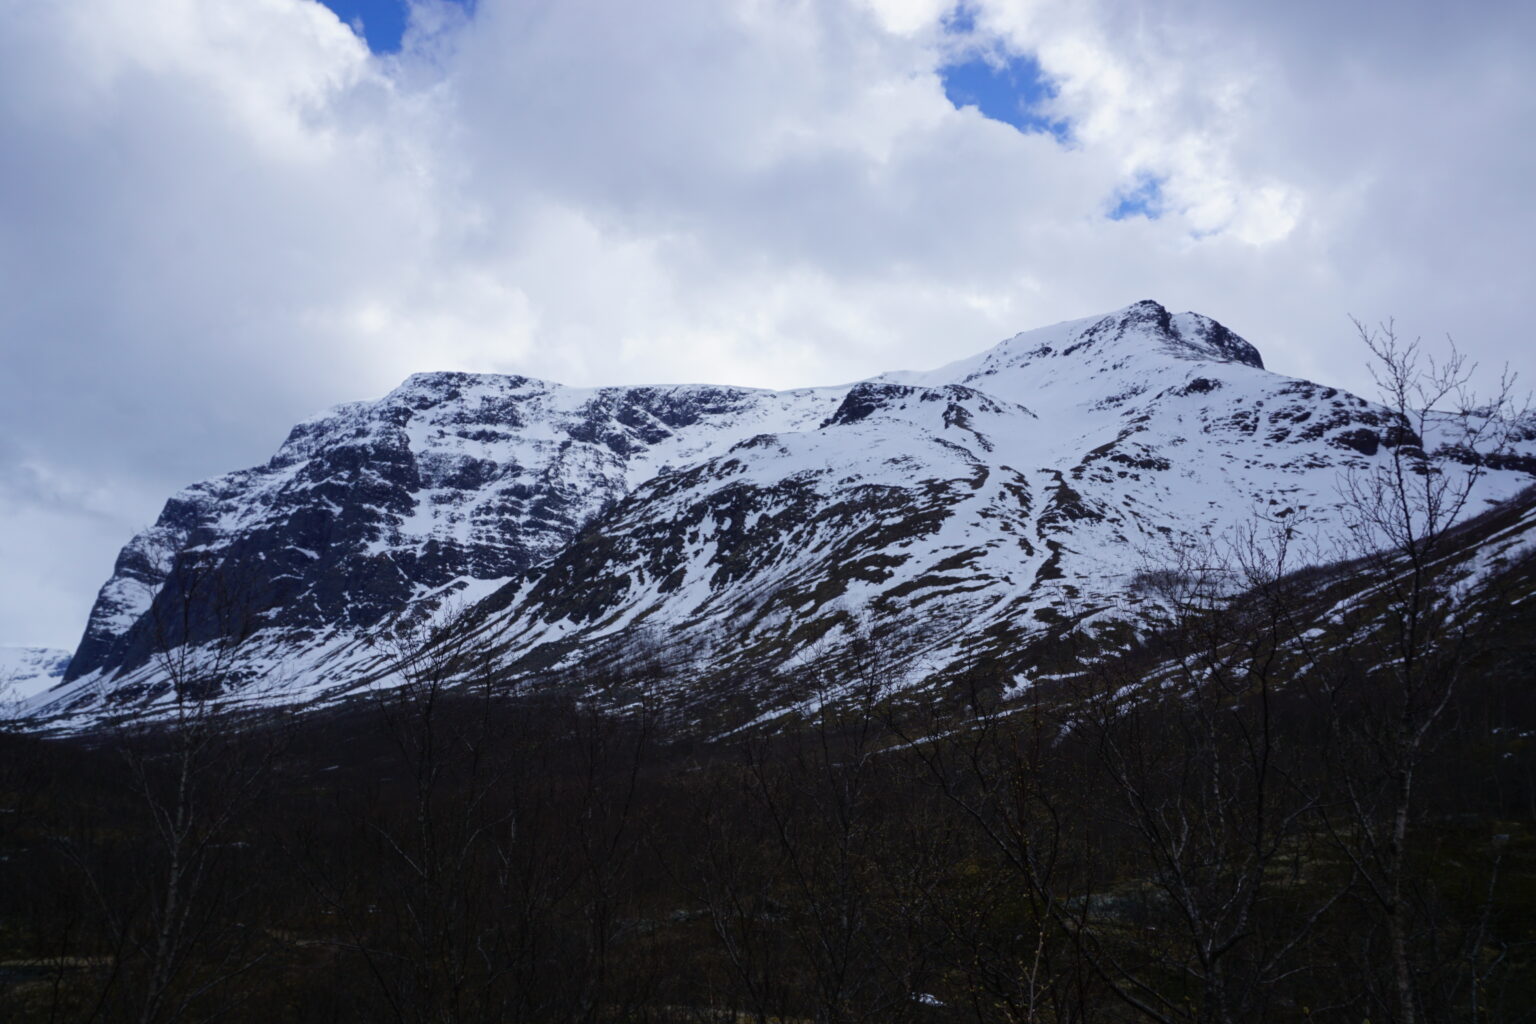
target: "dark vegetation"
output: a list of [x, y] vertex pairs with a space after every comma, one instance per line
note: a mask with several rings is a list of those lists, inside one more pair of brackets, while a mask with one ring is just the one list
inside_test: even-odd
[[[1437, 711], [1420, 737], [1402, 729], [1429, 710], [1379, 656], [1396, 635], [1379, 590], [1355, 585], [1361, 567], [1274, 577], [1220, 610], [1200, 598], [1200, 568], [1168, 569], [1150, 581], [1180, 613], [1154, 638], [1122, 643], [1112, 658], [1089, 629], [1058, 633], [1057, 659], [1079, 669], [1000, 703], [994, 678], [976, 672], [920, 704], [891, 695], [877, 646], [867, 646], [833, 678], [806, 677], [804, 687], [829, 699], [790, 729], [711, 740], [688, 737], [655, 697], [672, 683], [660, 661], [636, 650], [628, 675], [552, 681], [535, 695], [508, 693], [450, 643], [402, 640], [394, 651], [408, 684], [331, 711], [215, 720], [196, 702], [170, 722], [61, 740], [9, 734], [0, 743], [0, 1019], [23, 1021], [1120, 1021], [1403, 1020], [1399, 965], [1421, 1020], [1514, 1021], [1536, 1017], [1536, 696], [1530, 684], [1536, 584], [1529, 560], [1508, 565], [1468, 603], [1467, 627], [1423, 650]], [[1349, 595], [1361, 598], [1342, 623], [1320, 633], [1318, 611]], [[580, 696], [595, 686], [625, 697], [628, 708], [602, 711]], [[1408, 768], [1414, 788], [1406, 809], [1398, 798]]]
[[[870, 637], [788, 681], [802, 700], [798, 716], [727, 734], [699, 727], [677, 695], [689, 686], [653, 634], [614, 664], [510, 688], [462, 620], [400, 629], [381, 642], [403, 684], [324, 711], [233, 713], [219, 703], [224, 658], [240, 641], [162, 656], [170, 713], [61, 739], [0, 731], [0, 1020], [138, 1022], [949, 1022], [1528, 1021], [1536, 1018], [1536, 557], [1502, 543], [1531, 522], [1533, 494], [1471, 518], [1461, 481], [1407, 442], [1349, 493], [1359, 543], [1325, 563], [1297, 556], [1294, 516], [1284, 515], [1220, 546], [1174, 550], [1139, 578], [1134, 600], [1161, 618], [1152, 632], [1070, 606], [1032, 646], [1030, 685], [1013, 687], [1019, 665], [991, 659], [917, 694], [891, 685], [902, 674]], [[742, 679], [736, 699], [780, 686], [784, 680]], [[1432, 404], [1401, 390], [1401, 410]]]

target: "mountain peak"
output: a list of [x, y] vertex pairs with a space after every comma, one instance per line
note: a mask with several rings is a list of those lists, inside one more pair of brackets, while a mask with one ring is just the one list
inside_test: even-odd
[[[1213, 319], [1194, 312], [1186, 312], [1175, 315], [1154, 300], [1142, 300], [1120, 311], [1119, 327], [1122, 331], [1133, 326], [1153, 332], [1161, 339], [1178, 344], [1192, 351], [1195, 357], [1222, 362], [1236, 362], [1259, 369], [1264, 369], [1262, 357], [1253, 345]], [[1101, 322], [1109, 320], [1116, 314], [1109, 314]]]
[[1155, 300], [1143, 300], [1106, 314], [1069, 321], [1020, 333], [976, 355], [924, 373], [890, 373], [876, 380], [932, 387], [951, 383], [973, 387], [1032, 407], [1039, 390], [1048, 387], [1060, 394], [1064, 388], [1092, 401], [1124, 390], [1126, 386], [1145, 382], [1146, 374], [1177, 370], [1182, 362], [1234, 364], [1262, 370], [1265, 364], [1256, 348], [1215, 320], [1194, 312], [1173, 313]]
[[1079, 352], [1107, 349], [1145, 351], [1149, 344], [1176, 358], [1241, 364], [1263, 370], [1263, 360], [1255, 347], [1215, 320], [1194, 312], [1172, 313], [1160, 303], [1147, 299], [1099, 317], [1069, 322], [1018, 336], [1003, 345], [1015, 350], [1023, 339], [1050, 332], [1057, 334], [1065, 344], [1037, 346], [1027, 354], [1069, 356]]

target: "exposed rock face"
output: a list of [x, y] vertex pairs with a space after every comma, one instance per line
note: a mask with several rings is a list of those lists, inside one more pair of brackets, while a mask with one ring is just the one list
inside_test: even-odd
[[[739, 429], [752, 425], [793, 428], [832, 404], [833, 398], [714, 387], [571, 389], [527, 378], [448, 373], [417, 375], [379, 402], [351, 404], [297, 426], [270, 463], [189, 487], [169, 501], [155, 526], [129, 543], [98, 600], [68, 678], [136, 669], [167, 644], [204, 641], [231, 628], [283, 632], [300, 644], [332, 635], [358, 635], [424, 596], [476, 592], [475, 584], [515, 576], [557, 553], [581, 525], [670, 462], [689, 462], [737, 439]], [[196, 615], [183, 614], [184, 590], [198, 586]]]
[[[249, 681], [282, 669], [277, 699], [301, 699], [366, 675], [365, 639], [401, 614], [424, 614], [448, 599], [478, 606], [475, 617], [508, 671], [527, 675], [620, 652], [637, 638], [695, 666], [701, 694], [728, 679], [770, 682], [859, 637], [882, 636], [912, 682], [983, 660], [996, 664], [1043, 623], [1134, 601], [1133, 578], [1170, 543], [1220, 533], [1258, 514], [1291, 517], [1321, 539], [1338, 529], [1338, 478], [1400, 444], [1437, 444], [1410, 434], [1384, 410], [1339, 390], [1266, 372], [1255, 348], [1215, 321], [1143, 301], [1115, 313], [1023, 333], [977, 356], [928, 373], [898, 373], [850, 386], [781, 392], [707, 386], [576, 389], [515, 376], [420, 374], [378, 402], [351, 404], [298, 426], [269, 464], [195, 485], [170, 500], [157, 524], [124, 548], [68, 670], [69, 687], [43, 711], [87, 706], [102, 689], [152, 696], [155, 652], [238, 633]], [[1530, 481], [1531, 451], [1484, 468], [1480, 498], [1506, 498]]]

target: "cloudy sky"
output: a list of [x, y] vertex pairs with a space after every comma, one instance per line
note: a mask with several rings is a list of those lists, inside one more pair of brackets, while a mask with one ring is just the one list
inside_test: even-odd
[[1408, 333], [1454, 338], [1487, 366], [1507, 361], [1536, 380], [1530, 313], [1535, 298], [1536, 6], [1522, 0], [1455, 5], [1433, 0], [1235, 4], [1221, 0], [654, 0], [331, 0], [0, 0], [0, 642], [72, 647], [118, 548], [182, 484], [267, 459], [295, 420], [342, 401], [380, 396], [413, 370], [515, 371], [576, 384], [711, 381], [785, 388], [941, 364], [1023, 329], [1150, 299], [1212, 315], [1257, 344], [1273, 370], [1361, 389], [1368, 385], [1348, 317], [1395, 318]]

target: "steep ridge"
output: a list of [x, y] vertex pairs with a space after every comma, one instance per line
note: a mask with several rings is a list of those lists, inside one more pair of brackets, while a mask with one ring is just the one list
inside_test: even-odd
[[[733, 689], [761, 712], [788, 705], [785, 681], [864, 638], [878, 637], [912, 684], [983, 662], [1006, 667], [1010, 650], [1064, 616], [1124, 613], [1138, 575], [1172, 544], [1225, 532], [1259, 515], [1296, 522], [1322, 545], [1339, 531], [1339, 480], [1413, 438], [1383, 409], [1339, 390], [1267, 372], [1253, 346], [1210, 319], [1143, 301], [1114, 313], [1023, 333], [979, 355], [927, 373], [895, 373], [850, 386], [781, 392], [722, 387], [574, 389], [521, 377], [421, 374], [378, 402], [348, 405], [297, 427], [270, 463], [188, 488], [120, 556], [62, 686], [36, 707], [39, 714], [86, 713], [99, 702], [153, 699], [155, 651], [232, 632], [231, 619], [188, 601], [188, 580], [240, 610], [241, 668], [225, 685], [263, 685], [279, 700], [342, 692], [379, 671], [366, 641], [401, 615], [427, 615], [447, 602], [470, 606], [480, 637], [514, 679], [631, 656], [637, 642], [672, 665], [690, 703]], [[1529, 450], [1482, 473], [1477, 504], [1509, 498], [1529, 482], [1536, 462]]]

